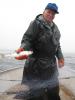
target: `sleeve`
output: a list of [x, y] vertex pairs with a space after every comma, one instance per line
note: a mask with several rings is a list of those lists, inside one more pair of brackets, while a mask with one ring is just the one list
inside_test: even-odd
[[60, 44], [59, 42], [58, 47], [56, 53], [56, 57], [59, 59], [64, 59], [63, 55]]
[[61, 35], [59, 30], [56, 24], [55, 27], [55, 32], [57, 36], [56, 35], [56, 40], [58, 40], [58, 44], [56, 52], [56, 57], [59, 59], [64, 59], [64, 58], [61, 48], [60, 43], [60, 39]]
[[38, 32], [38, 25], [35, 20], [31, 22], [27, 30], [24, 34], [21, 42], [21, 46], [20, 47], [26, 50], [32, 50], [32, 44], [35, 39], [36, 35]]

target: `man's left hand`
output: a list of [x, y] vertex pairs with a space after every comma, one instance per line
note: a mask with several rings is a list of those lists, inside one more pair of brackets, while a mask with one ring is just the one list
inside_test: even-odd
[[61, 69], [64, 65], [64, 59], [59, 59], [58, 62], [59, 69], [60, 67]]

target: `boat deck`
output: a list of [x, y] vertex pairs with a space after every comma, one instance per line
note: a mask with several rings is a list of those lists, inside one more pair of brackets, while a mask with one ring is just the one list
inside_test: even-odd
[[[23, 68], [18, 68], [20, 69], [15, 69], [11, 71], [6, 72], [8, 71], [5, 72], [0, 74], [0, 79], [2, 79], [0, 82], [1, 86], [0, 87], [0, 91], [4, 92], [0, 94], [0, 100], [25, 100], [25, 98], [21, 98], [17, 99], [15, 97], [17, 92], [22, 91], [24, 91], [25, 88], [26, 90], [25, 86], [20, 84], [20, 83], [22, 79]], [[60, 94], [61, 100], [75, 100], [75, 78], [73, 77], [67, 77], [65, 78], [61, 78], [59, 79], [60, 85]], [[4, 80], [8, 80], [9, 81], [4, 81]], [[14, 76], [15, 74], [15, 78]], [[3, 88], [4, 86], [4, 90]]]
[[[69, 79], [64, 79], [60, 80], [60, 94], [61, 100], [75, 100], [75, 78], [71, 78]], [[22, 96], [19, 98], [14, 98], [16, 97], [16, 93], [21, 91], [25, 92], [23, 91], [28, 88], [25, 87], [25, 85], [18, 84], [10, 88], [8, 89], [10, 90], [5, 91], [7, 92], [0, 95], [0, 100], [24, 100], [26, 99]]]

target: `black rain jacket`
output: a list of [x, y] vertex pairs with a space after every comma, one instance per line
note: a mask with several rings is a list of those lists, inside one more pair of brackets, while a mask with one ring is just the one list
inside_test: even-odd
[[39, 79], [43, 80], [50, 79], [57, 79], [58, 73], [57, 69], [56, 58], [60, 59], [63, 58], [63, 57], [60, 46], [60, 33], [58, 29], [58, 28], [54, 22], [53, 22], [50, 24], [46, 23], [43, 19], [43, 18], [41, 19], [42, 14], [41, 16], [41, 14], [37, 16], [34, 21], [31, 22], [29, 26], [22, 39], [21, 43], [21, 47], [25, 49], [26, 50], [32, 50], [33, 52], [33, 54], [29, 56], [30, 57], [26, 60], [23, 73], [23, 78], [22, 82], [24, 82], [26, 78], [27, 79]]

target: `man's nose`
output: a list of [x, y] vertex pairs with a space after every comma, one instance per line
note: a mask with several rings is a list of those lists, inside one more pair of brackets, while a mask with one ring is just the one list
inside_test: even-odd
[[49, 16], [52, 17], [53, 17], [53, 14], [50, 13]]

